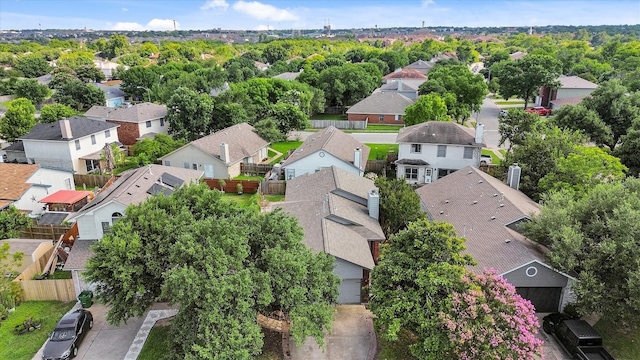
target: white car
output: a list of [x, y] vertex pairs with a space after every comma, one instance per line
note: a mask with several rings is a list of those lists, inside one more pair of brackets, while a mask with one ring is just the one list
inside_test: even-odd
[[492, 163], [492, 159], [491, 156], [487, 155], [481, 155], [480, 161], [481, 159], [481, 165], [487, 165]]

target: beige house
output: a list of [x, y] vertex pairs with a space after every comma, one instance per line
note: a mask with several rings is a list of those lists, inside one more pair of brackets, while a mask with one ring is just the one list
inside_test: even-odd
[[256, 134], [253, 127], [245, 122], [224, 129], [189, 143], [182, 147], [160, 158], [163, 165], [204, 171], [205, 178], [232, 178], [241, 174], [240, 164], [257, 164], [268, 157], [268, 147], [269, 143]]

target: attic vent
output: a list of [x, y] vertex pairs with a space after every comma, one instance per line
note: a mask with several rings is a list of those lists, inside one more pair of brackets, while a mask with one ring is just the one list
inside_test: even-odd
[[439, 214], [442, 214], [440, 215], [444, 214], [444, 211], [440, 211]]
[[481, 183], [479, 184], [483, 183], [483, 180], [479, 180], [478, 183]]
[[476, 199], [474, 202], [473, 200], [473, 204], [477, 204], [478, 202]]
[[495, 193], [491, 196], [496, 197], [499, 195], [496, 193]]
[[497, 218], [495, 216], [490, 216], [492, 217], [489, 219], [494, 220]]
[[141, 186], [138, 184], [134, 185], [138, 188]]
[[472, 174], [472, 171], [468, 171], [468, 174]]
[[448, 199], [444, 201], [446, 202], [444, 203], [447, 203], [448, 205], [449, 201]]
[[143, 178], [146, 180], [148, 180], [148, 177], [144, 176]]
[[504, 207], [504, 204], [502, 203], [498, 205], [500, 206], [498, 207]]

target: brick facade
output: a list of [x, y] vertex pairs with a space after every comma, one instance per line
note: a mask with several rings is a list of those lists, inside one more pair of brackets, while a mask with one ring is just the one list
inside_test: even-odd
[[348, 114], [347, 120], [352, 121], [363, 121], [368, 118], [368, 124], [374, 125], [376, 124], [399, 125], [404, 124], [402, 120], [402, 116], [400, 116], [400, 120], [396, 120], [396, 116], [387, 114], [388, 115], [383, 115], [384, 119], [383, 121], [380, 121], [380, 114]]
[[120, 125], [117, 129], [118, 138], [121, 143], [125, 145], [134, 145], [139, 137], [140, 137], [138, 125], [137, 123], [126, 122], [107, 120], [108, 122]]

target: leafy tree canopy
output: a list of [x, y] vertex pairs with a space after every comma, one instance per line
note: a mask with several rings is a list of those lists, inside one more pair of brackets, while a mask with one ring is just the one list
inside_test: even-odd
[[107, 318], [110, 323], [116, 324], [133, 316], [140, 316], [159, 298], [181, 306], [171, 328], [169, 359], [251, 359], [261, 351], [262, 334], [255, 320], [258, 312], [267, 314], [276, 310], [284, 311], [292, 321], [291, 331], [294, 338], [299, 343], [309, 335], [321, 342], [333, 318], [333, 304], [337, 298], [339, 280], [332, 272], [335, 261], [324, 253], [315, 254], [302, 243], [303, 232], [294, 219], [282, 212], [260, 213], [257, 208], [243, 208], [222, 199], [221, 194], [203, 184], [184, 186], [168, 197], [156, 196], [141, 204], [128, 207], [124, 218], [114, 224], [112, 231], [93, 246], [94, 256], [88, 263], [87, 278], [97, 284], [96, 296], [109, 307]]
[[541, 86], [557, 87], [558, 83], [557, 79], [561, 73], [561, 63], [555, 58], [549, 55], [543, 55], [529, 54], [521, 59], [511, 62], [506, 62], [499, 68], [499, 72], [495, 74], [498, 80], [500, 95], [507, 99], [516, 96], [525, 100], [524, 108], [527, 108], [528, 103]]
[[51, 94], [51, 92], [47, 86], [39, 83], [36, 79], [26, 79], [20, 81], [16, 84], [15, 89], [14, 95], [18, 98], [26, 98], [34, 104], [38, 104]]
[[36, 111], [35, 107], [28, 99], [22, 98], [18, 98], [8, 103], [7, 110], [0, 121], [0, 136], [5, 140], [9, 142], [13, 142], [18, 138], [28, 133], [36, 124], [35, 115]]
[[34, 78], [47, 74], [51, 72], [51, 67], [45, 59], [41, 55], [37, 54], [31, 54], [27, 55], [24, 55], [18, 58], [15, 62], [15, 68], [23, 73], [25, 77]]
[[158, 158], [163, 156], [181, 147], [184, 143], [178, 140], [174, 140], [169, 136], [165, 134], [156, 134], [153, 139], [144, 139], [135, 143], [133, 147], [133, 154], [136, 156], [144, 155], [148, 159], [150, 163], [156, 163]]
[[207, 94], [199, 94], [192, 90], [182, 87], [175, 90], [167, 105], [168, 110], [167, 115], [167, 120], [169, 123], [169, 132], [174, 138], [188, 141], [192, 141], [208, 134], [213, 108], [213, 99]]
[[48, 104], [44, 105], [40, 111], [40, 117], [39, 119], [41, 123], [53, 123], [65, 118], [77, 115], [79, 113], [67, 105], [61, 104]]
[[509, 151], [514, 145], [522, 145], [525, 139], [530, 133], [536, 129], [537, 125], [541, 122], [540, 117], [536, 114], [528, 113], [520, 109], [512, 109], [514, 108], [508, 110], [506, 115], [501, 117], [499, 124], [499, 133], [501, 134], [499, 145], [508, 144]]
[[79, 80], [72, 80], [65, 83], [54, 93], [53, 97], [57, 102], [78, 110], [88, 109], [93, 106], [96, 105], [104, 106], [106, 99], [104, 92], [93, 85], [84, 83]]
[[628, 131], [626, 135], [622, 137], [621, 143], [614, 151], [614, 155], [620, 158], [621, 162], [628, 168], [628, 175], [638, 177], [640, 174], [640, 156], [637, 155], [640, 154], [640, 116], [634, 120], [631, 128]]
[[324, 70], [320, 73], [318, 80], [318, 85], [324, 92], [327, 104], [331, 106], [345, 106], [352, 105], [370, 95], [373, 90], [379, 86], [381, 80], [382, 74], [376, 66], [370, 63], [358, 64], [353, 64], [347, 63], [341, 66], [331, 67]]
[[640, 270], [640, 179], [629, 178], [622, 182], [603, 183], [587, 189], [585, 195], [577, 198], [571, 192], [563, 191], [552, 193], [545, 197], [540, 213], [524, 226], [524, 230], [527, 237], [548, 247], [551, 251], [546, 255], [550, 265], [563, 271], [578, 274], [578, 281], [574, 283], [573, 290], [577, 298], [576, 307], [583, 314], [597, 313], [620, 323], [626, 328], [637, 328], [640, 315], [640, 304], [638, 296], [640, 292], [640, 283], [638, 276]]
[[577, 130], [583, 132], [591, 141], [595, 142], [599, 146], [611, 143], [613, 138], [611, 128], [605, 123], [602, 120], [594, 110], [587, 109], [582, 103], [577, 105], [567, 105], [563, 106], [556, 112], [551, 120], [553, 124], [562, 129]]
[[435, 93], [428, 93], [430, 94], [420, 96], [413, 104], [407, 106], [403, 120], [406, 125], [414, 125], [420, 123], [431, 121], [450, 121], [451, 119], [447, 114], [447, 106], [444, 99]]
[[32, 223], [28, 216], [22, 213], [15, 207], [15, 206], [11, 205], [0, 212], [0, 239], [19, 238], [21, 230], [27, 228]]
[[410, 222], [420, 219], [423, 215], [420, 206], [420, 198], [406, 182], [404, 179], [386, 178], [380, 177], [375, 180], [375, 184], [379, 188], [380, 198], [380, 220], [382, 228], [387, 238], [401, 230], [406, 228]]

